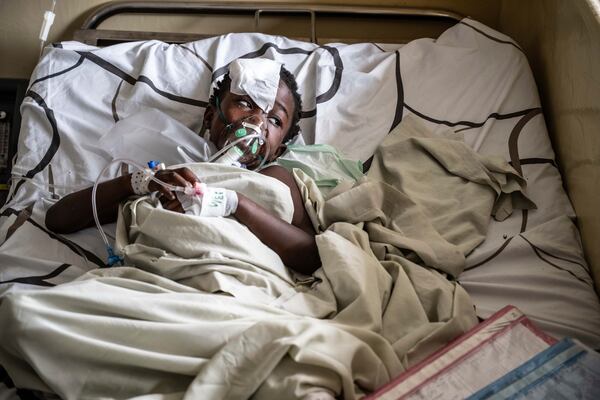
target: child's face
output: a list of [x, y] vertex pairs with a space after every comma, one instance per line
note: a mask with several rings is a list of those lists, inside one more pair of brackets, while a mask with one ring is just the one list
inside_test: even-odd
[[[274, 106], [268, 113], [264, 113], [247, 95], [236, 95], [227, 90], [220, 100], [220, 108], [227, 121], [235, 125], [242, 120], [251, 116], [262, 121], [262, 125], [270, 150], [269, 160], [273, 160], [281, 153], [282, 143], [292, 124], [292, 118], [295, 111], [295, 105], [292, 93], [284, 82], [280, 80]], [[205, 124], [210, 130], [210, 140], [220, 149], [224, 146], [229, 132], [226, 128], [226, 124], [219, 118], [218, 111], [211, 104], [205, 114]]]

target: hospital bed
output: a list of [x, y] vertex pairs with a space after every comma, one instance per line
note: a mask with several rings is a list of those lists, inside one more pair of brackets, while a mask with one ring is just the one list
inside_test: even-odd
[[[73, 280], [87, 271], [106, 267], [105, 251], [94, 228], [70, 235], [57, 235], [44, 227], [44, 212], [54, 200], [73, 190], [91, 185], [111, 157], [98, 141], [119, 120], [146, 108], [156, 108], [198, 132], [212, 84], [223, 75], [231, 59], [265, 56], [281, 62], [297, 77], [303, 102], [300, 144], [331, 144], [346, 158], [369, 165], [380, 143], [408, 118], [415, 119], [434, 135], [461, 133], [466, 144], [480, 154], [503, 156], [527, 181], [526, 194], [538, 208], [515, 211], [503, 221], [491, 221], [484, 241], [467, 255], [465, 268], [457, 280], [472, 298], [478, 318], [485, 318], [509, 303], [515, 305], [550, 335], [575, 337], [600, 349], [600, 305], [575, 221], [576, 215], [564, 185], [548, 133], [537, 89], [524, 48], [512, 38], [477, 21], [451, 11], [412, 8], [356, 7], [292, 4], [117, 2], [102, 6], [89, 16], [72, 41], [53, 44], [46, 49], [31, 79], [28, 94], [21, 109], [23, 119], [9, 200], [2, 210], [0, 229], [0, 293], [55, 285]], [[202, 33], [130, 31], [97, 28], [123, 13], [125, 26], [139, 14], [151, 20], [170, 14], [195, 15], [207, 29]], [[264, 29], [279, 34], [244, 33]], [[593, 247], [593, 237], [583, 237], [588, 247]], [[339, 30], [340, 22], [357, 28]], [[369, 37], [367, 27], [379, 27]], [[597, 269], [599, 260], [589, 260]]]

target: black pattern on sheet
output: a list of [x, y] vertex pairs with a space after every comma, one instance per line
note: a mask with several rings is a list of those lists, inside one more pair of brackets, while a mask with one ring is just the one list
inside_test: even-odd
[[201, 56], [193, 49], [191, 49], [187, 47], [184, 45], [177, 45], [181, 48], [191, 53], [201, 61], [206, 67], [209, 71], [213, 72], [213, 67]]
[[[525, 165], [544, 164], [549, 164], [558, 169], [558, 165], [556, 164], [555, 160], [546, 158], [541, 158], [534, 157], [530, 158], [526, 158], [520, 159], [519, 160], [521, 166]], [[512, 160], [508, 163], [512, 165]]]
[[520, 233], [526, 232], [525, 231], [527, 227], [528, 217], [529, 213], [528, 215], [529, 210], [527, 209], [522, 209], [522, 220], [520, 229]]
[[12, 224], [8, 227], [4, 241], [2, 243], [7, 240], [17, 231], [20, 226], [24, 224], [31, 215], [31, 212], [34, 205], [30, 205], [30, 206], [20, 211], [17, 211], [11, 208], [6, 210], [2, 213], [2, 217], [3, 216], [15, 215], [16, 217]]
[[16, 195], [19, 190], [21, 187], [21, 186], [27, 181], [23, 179], [19, 179], [12, 183], [14, 184], [13, 196], [7, 199], [7, 201], [11, 200], [14, 195]]
[[[47, 234], [51, 238], [56, 240], [60, 242], [66, 246], [75, 253], [88, 261], [92, 262], [98, 267], [102, 268], [107, 266], [103, 261], [92, 252], [71, 241], [67, 239], [61, 235], [54, 233], [48, 230], [44, 227], [39, 224], [30, 217], [25, 220], [33, 225], [33, 226]], [[8, 208], [1, 213], [0, 216], [18, 215], [20, 211], [10, 208]]]
[[[324, 103], [334, 97], [338, 90], [340, 85], [343, 71], [343, 63], [337, 49], [329, 46], [320, 46], [310, 50], [295, 47], [282, 49], [274, 43], [269, 42], [262, 45], [258, 50], [243, 55], [238, 58], [255, 58], [263, 56], [268, 49], [272, 49], [281, 54], [302, 54], [309, 55], [318, 50], [323, 49], [329, 52], [334, 60], [335, 70], [333, 82], [329, 88], [323, 93], [316, 96], [316, 104]], [[214, 71], [212, 77], [213, 82], [228, 71], [230, 65], [228, 64]], [[308, 118], [316, 116], [316, 108], [314, 109], [301, 112], [301, 118]]]
[[63, 70], [37, 79], [30, 85], [30, 88], [34, 86], [36, 84], [45, 80], [59, 76], [68, 72], [78, 67], [82, 64], [85, 59], [84, 57], [80, 56], [77, 62], [72, 66]]
[[[36, 222], [29, 216], [26, 221], [40, 230], [47, 234], [51, 238], [57, 240], [66, 246], [71, 250], [87, 260], [93, 263], [99, 268], [106, 267], [106, 264], [100, 258], [90, 251], [85, 249], [76, 243], [71, 241], [68, 239], [45, 228]], [[8, 208], [2, 212], [1, 216], [18, 215], [21, 212], [12, 208]]]
[[402, 77], [400, 67], [400, 54], [397, 50], [395, 56], [396, 56], [395, 60], [396, 66], [395, 73], [397, 92], [397, 101], [394, 119], [390, 128], [389, 133], [402, 121], [404, 104], [404, 92], [403, 88]]
[[334, 62], [335, 68], [334, 79], [330, 88], [324, 93], [316, 97], [316, 104], [324, 103], [334, 97], [338, 90], [341, 82], [343, 69], [343, 63], [339, 54], [339, 52], [336, 48], [327, 46], [322, 46], [321, 48], [326, 50], [332, 55]]
[[37, 228], [44, 232], [53, 239], [57, 240], [66, 246], [75, 253], [81, 256], [85, 259], [93, 263], [98, 267], [102, 268], [108, 266], [92, 252], [67, 239], [61, 235], [52, 232], [40, 225], [32, 219], [28, 217], [27, 221]]
[[464, 270], [471, 269], [472, 269], [480, 266], [488, 262], [493, 259], [501, 253], [508, 245], [514, 238], [514, 236], [511, 237], [507, 239], [506, 239], [504, 243], [491, 255], [485, 259], [471, 266], [467, 266]]
[[[510, 163], [517, 172], [522, 176], [523, 176], [522, 164], [530, 164], [544, 162], [544, 163], [549, 162], [555, 165], [552, 160], [532, 158], [521, 160], [519, 155], [518, 140], [521, 133], [526, 124], [534, 117], [541, 114], [542, 112], [541, 108], [534, 108], [527, 113], [516, 123], [511, 132], [507, 143], [509, 150]], [[502, 244], [491, 256], [480, 262], [467, 268], [474, 268], [484, 264], [491, 260], [500, 254], [513, 238], [512, 236]], [[519, 233], [526, 232], [529, 213], [529, 210], [523, 208], [522, 213], [522, 219]]]
[[526, 115], [533, 110], [539, 109], [539, 107], [531, 108], [519, 111], [503, 114], [496, 112], [488, 115], [483, 122], [461, 121], [454, 122], [436, 119], [437, 118], [430, 117], [416, 110], [407, 104], [405, 102], [403, 106], [416, 115], [428, 121], [433, 123], [445, 125], [451, 127], [459, 126], [460, 125], [464, 125], [471, 128], [475, 128], [483, 126], [489, 119], [503, 120], [512, 118], [519, 117]]
[[163, 91], [155, 86], [151, 79], [144, 75], [140, 75], [137, 81], [145, 83], [155, 92], [160, 95], [170, 100], [177, 102], [199, 107], [205, 108], [208, 106], [208, 102], [184, 97], [176, 95]]
[[[530, 243], [531, 245], [536, 247], [540, 252], [553, 258], [577, 265], [584, 269], [587, 273], [589, 273], [588, 268], [583, 264], [577, 261], [573, 260], [563, 257], [552, 254]], [[529, 242], [525, 237], [523, 237], [525, 240]]]
[[[542, 249], [535, 245], [520, 233], [518, 236], [524, 240], [531, 248], [538, 258], [547, 264], [555, 268], [568, 273], [581, 282], [582, 282], [589, 286], [594, 286], [591, 282], [579, 277], [571, 271], [554, 263], [543, 256], [542, 254], [560, 260], [580, 266], [584, 271], [586, 275], [590, 273], [586, 267], [586, 266], [577, 261], [554, 255]], [[495, 252], [485, 259], [473, 265], [465, 267], [465, 270], [470, 270], [485, 264], [498, 256], [516, 236], [512, 236], [506, 240]]]
[[53, 110], [49, 108], [42, 97], [30, 89], [25, 96], [32, 98], [39, 106], [43, 108], [46, 116], [47, 117], [52, 129], [52, 138], [48, 149], [38, 164], [31, 170], [26, 173], [24, 177], [31, 178], [46, 167], [58, 150], [60, 143], [60, 136]]
[[381, 46], [376, 43], [371, 43], [371, 44], [382, 52], [386, 52], [386, 50], [381, 47]]
[[6, 208], [1, 214], [0, 212], [0, 216], [7, 216], [14, 215], [18, 215], [19, 211], [12, 208]]
[[156, 86], [148, 76], [141, 75], [137, 78], [135, 78], [119, 68], [95, 54], [90, 52], [76, 51], [77, 53], [109, 72], [119, 77], [128, 83], [134, 86], [138, 81], [146, 84], [156, 93], [170, 100], [181, 103], [199, 107], [206, 108], [209, 103], [206, 101], [198, 100], [172, 94], [164, 91], [156, 87]]
[[98, 56], [92, 53], [88, 52], [80, 51], [76, 51], [77, 53], [109, 72], [117, 76], [127, 82], [131, 85], [135, 85], [137, 79], [132, 76], [128, 74], [124, 71], [105, 60]]
[[111, 103], [112, 115], [115, 122], [119, 122], [119, 118], [116, 107], [116, 103], [123, 81], [121, 81], [118, 86], [114, 96]]
[[[552, 165], [553, 167], [558, 168], [558, 167], [555, 161], [551, 159], [537, 158], [527, 158], [525, 159], [519, 159], [519, 171], [521, 171], [521, 166], [531, 164], [543, 164], [547, 163]], [[520, 233], [525, 232], [526, 228], [528, 214], [528, 210], [522, 210], [523, 214], [523, 220]], [[517, 169], [511, 159], [511, 165]], [[531, 116], [538, 115], [536, 113]], [[527, 118], [526, 115], [523, 119]], [[518, 151], [518, 145], [516, 150]], [[526, 123], [528, 121], [528, 120], [524, 122]], [[541, 109], [540, 112], [541, 114]], [[518, 152], [517, 154], [518, 157]]]
[[[93, 253], [83, 248], [79, 245], [67, 239], [62, 236], [49, 231], [37, 223], [29, 217], [25, 220], [36, 228], [47, 234], [50, 238], [58, 241], [67, 247], [72, 251], [83, 258], [83, 259], [92, 263], [97, 267], [106, 267], [106, 264]], [[45, 275], [37, 276], [22, 276], [12, 279], [4, 281], [0, 281], [0, 284], [19, 283], [47, 287], [55, 286], [55, 284], [46, 281], [58, 276], [67, 269], [72, 266], [72, 264], [64, 263]], [[19, 211], [10, 208], [3, 211], [1, 216], [20, 215]]]
[[[25, 175], [26, 178], [31, 178], [44, 169], [49, 163], [58, 150], [60, 143], [60, 137], [57, 124], [53, 110], [49, 108], [42, 97], [32, 90], [28, 90], [25, 96], [31, 98], [41, 107], [42, 107], [51, 126], [52, 132], [52, 137], [50, 145], [48, 149], [38, 164], [32, 169], [28, 171]], [[20, 179], [15, 184], [15, 188], [12, 194], [16, 194], [26, 180]]]
[[10, 280], [4, 281], [0, 281], [0, 284], [17, 283], [21, 283], [40, 286], [51, 287], [56, 285], [45, 280], [50, 279], [55, 277], [71, 266], [71, 264], [62, 264], [51, 272], [45, 275], [39, 276], [35, 276], [21, 277]]
[[593, 287], [592, 281], [588, 281], [579, 277], [571, 271], [558, 265], [543, 257], [542, 253], [548, 256], [575, 264], [582, 267], [587, 275], [589, 273], [586, 268], [580, 263], [556, 256], [549, 253], [536, 246], [526, 238], [522, 235], [520, 235], [530, 246], [539, 259], [543, 261], [547, 264], [555, 268], [563, 271], [568, 273], [580, 282], [584, 283], [589, 286]]
[[315, 117], [317, 113], [316, 110], [316, 108], [313, 109], [308, 111], [301, 111], [300, 116], [301, 119], [310, 118]]
[[534, 117], [539, 114], [541, 115], [541, 108], [536, 108], [531, 110], [519, 120], [511, 132], [508, 141], [509, 154], [513, 168], [521, 175], [523, 174], [520, 161], [518, 145], [518, 140], [521, 133], [525, 125]]
[[[509, 154], [513, 168], [523, 177], [523, 172], [520, 161], [518, 142], [519, 137], [523, 129], [528, 122], [537, 115], [541, 115], [541, 108], [537, 108], [532, 110], [520, 119], [519, 120], [512, 130], [508, 140]], [[529, 210], [523, 208], [522, 213], [522, 221], [520, 229], [521, 233], [525, 231], [527, 227], [528, 217]]]
[[500, 43], [507, 44], [511, 45], [517, 49], [521, 52], [523, 52], [523, 50], [517, 45], [514, 42], [500, 39], [490, 35], [479, 29], [474, 26], [467, 23], [463, 20], [458, 23], [467, 26], [472, 29], [484, 36], [492, 40]]

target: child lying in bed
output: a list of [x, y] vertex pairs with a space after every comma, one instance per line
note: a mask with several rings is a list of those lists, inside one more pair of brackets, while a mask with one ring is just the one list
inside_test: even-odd
[[[298, 124], [301, 107], [301, 102], [294, 76], [282, 66], [279, 72], [279, 82], [273, 91], [274, 99], [272, 107], [258, 106], [256, 100], [262, 104], [263, 94], [255, 92], [256, 86], [248, 85], [249, 92], [244, 93], [243, 82], [245, 78], [228, 73], [218, 85], [210, 99], [204, 116], [202, 132], [209, 130], [211, 140], [219, 150], [225, 145], [228, 134], [244, 120], [249, 118], [262, 122], [261, 127], [271, 150], [267, 161], [272, 161], [280, 155], [285, 147], [283, 143], [297, 134], [299, 130]], [[242, 194], [226, 190], [228, 202], [224, 216], [231, 215], [244, 224], [264, 243], [278, 254], [286, 266], [304, 274], [311, 274], [321, 266], [314, 236], [315, 232], [304, 207], [299, 190], [291, 174], [279, 165], [261, 169], [260, 173], [274, 178], [284, 183], [289, 187], [294, 206], [294, 215], [291, 223], [285, 222]], [[98, 215], [101, 223], [114, 222], [117, 217], [118, 205], [130, 196], [158, 191], [163, 207], [176, 212], [184, 212], [181, 201], [175, 193], [151, 180], [146, 180], [146, 186], [139, 189], [140, 172], [123, 176], [101, 183], [97, 190], [97, 203]], [[67, 195], [51, 207], [46, 214], [46, 226], [57, 233], [69, 233], [81, 230], [94, 224], [91, 199], [92, 187]], [[155, 176], [162, 181], [177, 186], [195, 185], [200, 179], [188, 168], [158, 170]], [[253, 66], [252, 61], [264, 62], [268, 60], [244, 60], [245, 65], [241, 68], [234, 62], [236, 74], [253, 73], [248, 68]], [[232, 79], [237, 87], [234, 94], [231, 89]]]

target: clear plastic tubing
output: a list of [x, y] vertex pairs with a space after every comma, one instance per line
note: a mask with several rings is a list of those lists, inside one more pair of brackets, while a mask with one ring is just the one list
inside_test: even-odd
[[[111, 248], [107, 237], [101, 226], [98, 215], [97, 206], [97, 190], [100, 180], [108, 168], [116, 162], [122, 162], [141, 170], [145, 170], [145, 167], [130, 159], [118, 158], [110, 161], [102, 170], [98, 176], [93, 186], [92, 193], [92, 205], [93, 217], [98, 230], [107, 248]], [[208, 162], [214, 161], [232, 147], [243, 141], [254, 138], [262, 138], [262, 135], [255, 133], [240, 138], [232, 142], [211, 156]], [[162, 181], [152, 175], [150, 179], [160, 185], [174, 192], [183, 192], [189, 194], [194, 194], [195, 190], [190, 192], [188, 187], [175, 186]], [[266, 161], [267, 156], [261, 162], [257, 169], [260, 169]]]
[[225, 146], [217, 152], [210, 157], [207, 162], [213, 162], [228, 150], [237, 144], [252, 138], [260, 138], [261, 136], [260, 134], [254, 133], [256, 134], [251, 134], [240, 138], [232, 142]]
[[[93, 186], [92, 193], [92, 208], [94, 220], [102, 238], [107, 247], [111, 247], [99, 221], [97, 209], [97, 188], [100, 182], [100, 180], [108, 168], [113, 164], [117, 162], [125, 163], [134, 167], [140, 170], [144, 170], [145, 167], [132, 160], [126, 159], [114, 159], [107, 164], [100, 173]], [[186, 192], [186, 188], [169, 184], [160, 180], [153, 175], [150, 179], [159, 184], [172, 191]]]

